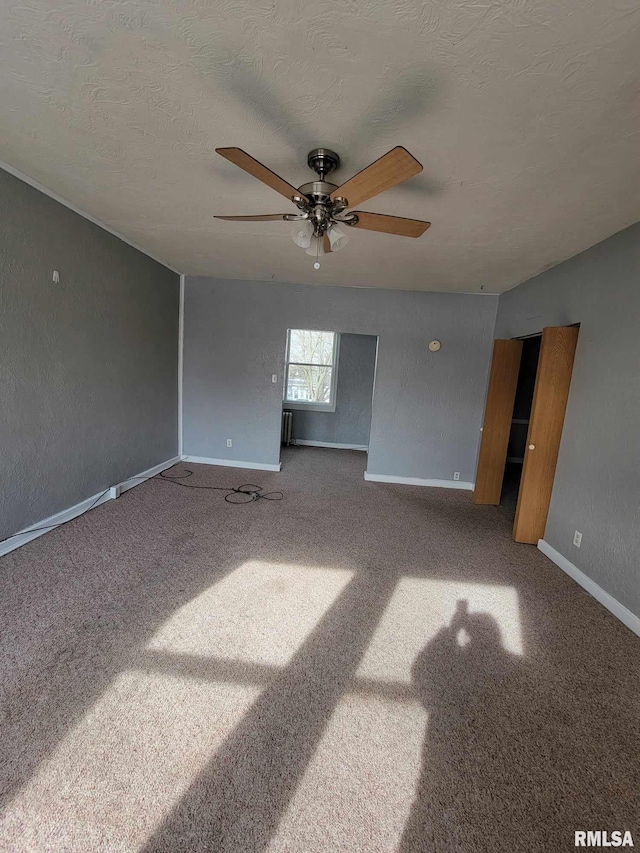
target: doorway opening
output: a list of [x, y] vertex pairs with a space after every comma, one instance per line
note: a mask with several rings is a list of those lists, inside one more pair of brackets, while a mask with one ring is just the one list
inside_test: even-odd
[[377, 335], [370, 335], [299, 329], [290, 329], [287, 333], [283, 397], [282, 446], [315, 447], [368, 452], [378, 341]]
[[522, 349], [507, 449], [507, 455], [499, 505], [505, 514], [513, 520], [515, 516], [526, 451], [527, 440], [542, 338], [540, 334], [522, 339]]

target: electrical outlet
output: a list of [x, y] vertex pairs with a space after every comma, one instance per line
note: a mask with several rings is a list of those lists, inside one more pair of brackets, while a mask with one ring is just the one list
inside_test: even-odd
[[230, 438], [226, 440], [226, 446], [229, 448], [233, 447], [232, 446], [232, 438], [231, 440]]
[[582, 533], [577, 530], [575, 530], [574, 534], [573, 543], [578, 549], [581, 545], [582, 535]]
[[460, 480], [460, 472], [454, 472], [453, 477], [454, 480], [456, 481]]
[[278, 378], [277, 374], [272, 374], [271, 379], [272, 383], [275, 384], [277, 383], [278, 379]]

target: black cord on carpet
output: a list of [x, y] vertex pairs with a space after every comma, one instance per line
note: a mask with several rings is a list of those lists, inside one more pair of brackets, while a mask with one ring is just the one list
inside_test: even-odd
[[193, 471], [185, 468], [185, 474], [181, 475], [168, 475], [163, 472], [149, 479], [163, 480], [173, 482], [177, 485], [189, 488], [206, 490], [223, 491], [228, 492], [224, 499], [227, 502], [236, 505], [255, 502], [262, 499], [279, 501], [283, 499], [284, 495], [281, 491], [265, 492], [261, 487], [254, 484], [247, 483], [237, 487], [221, 487], [201, 485], [200, 486], [179, 482], [177, 481], [185, 479], [193, 475]]
[[[252, 503], [261, 500], [278, 501], [283, 499], [284, 495], [281, 491], [265, 492], [262, 487], [249, 483], [236, 487], [222, 487], [186, 484], [178, 481], [192, 476], [194, 472], [189, 469], [185, 469], [185, 475], [168, 475], [162, 472], [152, 477], [136, 477], [128, 478], [127, 482], [134, 480], [148, 481], [155, 480], [163, 480], [187, 488], [228, 492], [224, 498], [225, 502], [235, 505]], [[19, 536], [37, 532], [55, 529], [68, 523], [79, 516], [56, 524], [33, 528], [14, 534], [0, 540], [1, 544]], [[100, 500], [110, 491], [110, 487], [103, 491], [81, 515], [93, 509]]]

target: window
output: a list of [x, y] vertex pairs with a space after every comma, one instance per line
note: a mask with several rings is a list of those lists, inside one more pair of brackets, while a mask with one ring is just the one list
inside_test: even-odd
[[292, 329], [287, 332], [286, 377], [284, 400], [286, 404], [292, 408], [334, 412], [336, 407], [337, 359], [338, 354], [339, 334], [332, 332]]

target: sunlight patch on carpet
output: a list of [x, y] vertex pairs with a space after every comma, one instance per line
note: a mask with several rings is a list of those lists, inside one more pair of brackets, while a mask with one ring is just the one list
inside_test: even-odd
[[354, 575], [345, 570], [248, 561], [185, 605], [169, 618], [148, 644], [147, 649], [236, 660], [284, 667]]
[[[356, 674], [363, 678], [412, 684], [411, 668], [418, 655], [440, 630], [450, 625], [457, 609], [467, 609], [469, 614], [486, 614], [494, 621], [500, 636], [503, 650], [521, 656], [523, 652], [519, 602], [516, 590], [509, 586], [463, 583], [407, 577], [400, 580]], [[461, 647], [467, 642], [463, 617], [458, 638]]]
[[268, 849], [273, 853], [284, 850], [297, 853], [325, 853], [330, 850], [395, 850], [414, 800], [416, 786], [421, 774], [422, 750], [427, 714], [419, 700], [400, 703], [391, 700], [352, 695], [343, 698], [336, 707], [314, 756]]
[[[481, 648], [491, 666], [493, 652], [499, 662], [504, 654], [522, 656], [522, 641], [517, 594], [512, 587], [449, 582], [407, 577], [399, 580], [354, 678], [350, 692], [340, 701], [327, 726], [313, 758], [268, 849], [307, 853], [322, 853], [329, 849], [394, 850], [399, 844], [414, 803], [425, 760], [424, 747], [429, 715], [425, 703], [430, 690], [442, 687], [438, 665], [475, 661], [468, 653]], [[428, 681], [424, 684], [424, 668], [414, 669], [416, 661], [424, 663], [426, 654]], [[433, 652], [433, 670], [427, 667]]]
[[177, 677], [128, 671], [120, 675], [69, 736], [68, 735], [11, 804], [4, 832], [16, 839], [15, 851], [51, 850], [136, 850], [170, 813], [173, 806], [186, 791], [199, 769], [206, 764], [254, 702], [261, 690], [255, 687], [198, 682]]
[[348, 571], [254, 562], [244, 564], [173, 614], [136, 658], [133, 653], [128, 671], [122, 672], [18, 794], [8, 810], [2, 831], [16, 840], [15, 851], [91, 849], [128, 851], [138, 849], [169, 815], [203, 767], [207, 765], [262, 692], [264, 685], [225, 675], [246, 664], [276, 672], [285, 666], [350, 580], [353, 573]]

